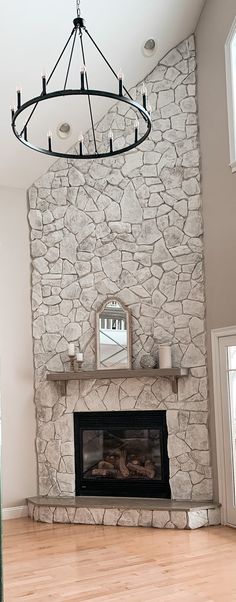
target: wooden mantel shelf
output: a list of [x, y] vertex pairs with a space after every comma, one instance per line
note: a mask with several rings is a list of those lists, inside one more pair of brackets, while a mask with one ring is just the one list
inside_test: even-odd
[[47, 381], [61, 381], [65, 382], [71, 380], [84, 380], [107, 379], [134, 378], [143, 378], [141, 377], [158, 378], [163, 377], [171, 379], [173, 392], [177, 394], [178, 382], [178, 378], [188, 376], [189, 370], [184, 368], [158, 369], [143, 368], [137, 369], [126, 369], [100, 369], [58, 372], [51, 372], [47, 374]]

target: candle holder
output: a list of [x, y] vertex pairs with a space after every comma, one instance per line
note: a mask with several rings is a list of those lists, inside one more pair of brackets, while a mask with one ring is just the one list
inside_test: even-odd
[[70, 363], [70, 367], [71, 371], [75, 371], [75, 360], [76, 356], [74, 355], [75, 356], [70, 356], [69, 359]]
[[83, 357], [83, 353], [79, 352], [76, 354], [77, 366], [78, 371], [80, 371], [82, 369], [83, 359], [84, 359]]

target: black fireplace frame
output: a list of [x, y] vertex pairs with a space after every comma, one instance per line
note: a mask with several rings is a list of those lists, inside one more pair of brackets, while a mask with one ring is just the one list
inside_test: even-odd
[[[102, 496], [163, 498], [170, 499], [171, 495], [169, 481], [169, 461], [167, 447], [168, 433], [166, 419], [166, 411], [162, 410], [158, 411], [146, 411], [78, 412], [74, 412], [74, 436], [75, 458], [75, 486], [76, 496]], [[160, 437], [162, 476], [161, 480], [143, 480], [138, 477], [129, 481], [125, 479], [116, 480], [102, 477], [103, 478], [94, 480], [84, 478], [83, 473], [82, 440], [82, 432], [85, 428], [92, 430], [107, 428], [117, 428], [160, 428]]]

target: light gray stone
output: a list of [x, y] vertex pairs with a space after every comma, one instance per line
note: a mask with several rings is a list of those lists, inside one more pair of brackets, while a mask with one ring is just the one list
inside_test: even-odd
[[36, 318], [33, 324], [33, 337], [36, 339], [41, 339], [42, 336], [45, 332], [45, 320], [44, 316], [40, 316]]
[[65, 327], [68, 323], [68, 318], [64, 317], [59, 314], [54, 316], [52, 315], [48, 316], [47, 315], [45, 319], [46, 329], [48, 333], [57, 333], [61, 334]]
[[197, 211], [191, 211], [188, 216], [185, 224], [184, 231], [187, 235], [193, 237], [197, 237], [201, 235], [202, 233], [202, 219], [200, 213]]
[[91, 218], [83, 212], [73, 206], [69, 206], [66, 212], [65, 217], [65, 225], [69, 231], [76, 235], [82, 230], [87, 229], [88, 227], [92, 222]]
[[198, 483], [193, 486], [193, 499], [203, 501], [208, 500], [212, 500], [213, 494], [212, 480], [210, 477], [209, 479], [205, 479], [201, 480], [202, 481]]
[[125, 162], [121, 170], [124, 176], [128, 176], [132, 171], [141, 167], [143, 162], [142, 157], [142, 153], [140, 152], [131, 152], [125, 156]]
[[121, 252], [119, 251], [115, 251], [110, 254], [102, 258], [102, 266], [105, 273], [108, 278], [115, 282], [117, 281], [121, 273], [122, 268], [121, 259]]
[[183, 310], [185, 314], [188, 314], [203, 319], [204, 315], [205, 308], [203, 303], [197, 301], [185, 300], [183, 302]]
[[171, 256], [165, 244], [163, 239], [160, 239], [159, 241], [155, 243], [155, 245], [152, 259], [154, 263], [162, 263], [171, 260]]
[[66, 187], [59, 187], [61, 188], [53, 189], [51, 191], [51, 202], [53, 202], [57, 205], [66, 205], [67, 189]]
[[61, 523], [65, 524], [70, 522], [67, 510], [67, 508], [58, 506], [54, 511], [53, 522], [57, 523]]
[[155, 219], [148, 219], [143, 222], [140, 235], [138, 237], [139, 244], [152, 244], [161, 238], [161, 233], [158, 229], [157, 227], [157, 223]]
[[[169, 435], [168, 440], [168, 452], [169, 458], [176, 457], [177, 457], [182, 454], [188, 453], [190, 451], [190, 446], [184, 441], [175, 435]], [[191, 448], [194, 449], [194, 447]]]
[[31, 228], [37, 230], [42, 230], [42, 225], [43, 221], [41, 212], [38, 210], [30, 210], [29, 213], [29, 220]]
[[76, 168], [75, 167], [71, 167], [68, 174], [69, 182], [70, 186], [75, 186], [75, 187], [84, 185], [85, 183], [85, 179], [83, 174]]
[[65, 328], [64, 332], [64, 336], [68, 342], [76, 341], [80, 339], [79, 338], [81, 334], [81, 328], [79, 324], [77, 323], [69, 323]]
[[178, 63], [182, 60], [182, 56], [178, 50], [177, 48], [176, 48], [172, 50], [162, 59], [161, 63], [166, 66], [171, 67], [175, 66]]
[[170, 513], [167, 511], [154, 510], [153, 513], [153, 527], [158, 528], [164, 528], [169, 521], [170, 519]]
[[195, 425], [189, 425], [186, 432], [186, 442], [192, 450], [208, 450], [209, 446], [208, 437], [208, 431], [206, 426], [202, 424], [196, 425], [198, 424], [193, 424]]
[[120, 526], [135, 527], [139, 526], [138, 525], [139, 517], [139, 512], [136, 510], [126, 510], [124, 511], [123, 511], [121, 516], [117, 524]]
[[185, 529], [187, 526], [187, 516], [186, 512], [182, 511], [171, 511], [171, 520], [174, 525], [177, 529]]
[[131, 181], [125, 189], [121, 202], [122, 218], [123, 222], [134, 223], [141, 223], [142, 219], [142, 210], [138, 200], [136, 196], [135, 190]]
[[183, 357], [182, 362], [182, 367], [191, 367], [200, 366], [204, 365], [205, 361], [204, 354], [203, 356], [202, 352], [192, 343], [191, 342]]
[[142, 527], [151, 527], [152, 525], [152, 520], [153, 512], [150, 510], [140, 510], [138, 525]]
[[53, 516], [55, 508], [52, 507], [42, 506], [38, 508], [38, 516], [36, 520], [46, 523], [52, 523], [53, 521]]
[[188, 473], [186, 472], [179, 471], [170, 479], [170, 483], [172, 495], [173, 499], [179, 500], [183, 499], [191, 499], [192, 487], [192, 485], [190, 477]]
[[158, 96], [157, 105], [159, 109], [173, 102], [174, 102], [174, 91], [171, 89], [167, 90], [164, 90], [159, 92]]
[[188, 521], [188, 525], [190, 529], [195, 529], [206, 526], [208, 522], [207, 511], [208, 510], [191, 510], [189, 513]]
[[104, 512], [105, 512], [104, 509], [95, 508], [91, 508], [89, 509], [95, 523], [96, 524], [101, 525], [99, 524], [103, 524]]
[[78, 283], [77, 282], [73, 282], [62, 290], [61, 295], [62, 299], [70, 300], [71, 299], [78, 299], [80, 295], [80, 287]]
[[209, 509], [208, 512], [208, 521], [210, 526], [215, 526], [221, 524], [221, 515], [220, 508], [216, 508], [214, 509]]
[[95, 520], [90, 510], [91, 509], [83, 508], [77, 508], [76, 511], [74, 521], [74, 523], [81, 524], [94, 524], [95, 522]]
[[106, 509], [104, 515], [103, 524], [106, 525], [116, 526], [122, 513], [122, 511], [118, 509], [114, 508], [112, 509]]
[[64, 259], [66, 259], [73, 264], [76, 260], [77, 242], [75, 236], [71, 233], [66, 236], [63, 239], [60, 244], [60, 256]]
[[41, 257], [45, 255], [47, 251], [47, 247], [46, 246], [43, 242], [39, 240], [36, 240], [31, 243], [31, 249], [32, 257], [34, 258]]

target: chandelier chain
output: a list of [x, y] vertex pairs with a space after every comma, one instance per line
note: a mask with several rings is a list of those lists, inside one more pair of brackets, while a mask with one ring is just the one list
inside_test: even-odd
[[77, 17], [80, 17], [81, 13], [80, 6], [80, 0], [76, 0], [76, 7], [77, 13]]

